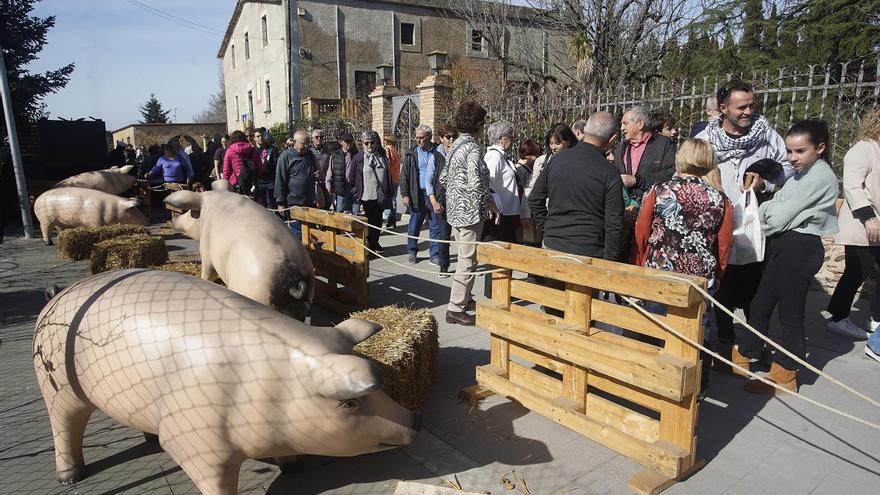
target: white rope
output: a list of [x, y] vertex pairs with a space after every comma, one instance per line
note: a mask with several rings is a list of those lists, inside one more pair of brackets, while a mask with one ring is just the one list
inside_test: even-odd
[[377, 257], [385, 260], [395, 265], [405, 268], [409, 271], [424, 273], [437, 276], [442, 275], [468, 276], [475, 275], [473, 276], [487, 275], [506, 271], [507, 270], [502, 268], [475, 272], [452, 272], [448, 273], [442, 272], [440, 273], [416, 268], [397, 262], [374, 251], [364, 244], [350, 233], [343, 234], [351, 238], [356, 242], [361, 245], [369, 252]]
[[880, 402], [873, 399], [843, 383], [795, 355], [759, 331], [737, 316], [731, 311], [719, 302], [700, 286], [692, 281], [685, 278], [667, 274], [662, 274], [657, 276], [687, 283], [693, 287], [714, 305], [716, 305], [738, 322], [742, 324], [745, 328], [776, 349], [791, 358], [811, 371], [837, 385], [877, 407], [880, 407]]
[[824, 404], [801, 394], [783, 387], [772, 381], [758, 375], [736, 364], [715, 352], [708, 349], [702, 345], [694, 342], [659, 319], [655, 315], [639, 305], [637, 300], [631, 297], [622, 295], [623, 299], [645, 316], [691, 346], [696, 348], [723, 362], [776, 389], [796, 397], [821, 408], [872, 428], [880, 429], [880, 424], [876, 423], [857, 417], [845, 412]]
[[[435, 239], [419, 237], [397, 232], [377, 226], [375, 226], [361, 220], [354, 215], [344, 214], [351, 217], [351, 220], [370, 228], [389, 234], [425, 242], [453, 244], [484, 245], [499, 247], [492, 242], [482, 241], [468, 241], [446, 240]], [[328, 211], [316, 208], [309, 208], [298, 206], [292, 206], [287, 208], [271, 210], [281, 212], [288, 211], [294, 209], [298, 209], [318, 211], [324, 214], [329, 215]]]

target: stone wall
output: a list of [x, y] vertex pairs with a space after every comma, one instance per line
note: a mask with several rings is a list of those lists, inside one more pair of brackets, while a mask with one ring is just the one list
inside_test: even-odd
[[192, 137], [200, 146], [204, 146], [202, 135], [210, 137], [216, 134], [222, 135], [227, 133], [226, 123], [174, 123], [172, 124], [135, 124], [113, 131], [113, 142], [121, 140], [136, 147], [142, 145], [147, 147], [153, 144], [163, 144], [175, 137], [184, 135]]

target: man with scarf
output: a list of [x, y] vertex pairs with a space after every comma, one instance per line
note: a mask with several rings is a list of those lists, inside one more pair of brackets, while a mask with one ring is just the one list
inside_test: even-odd
[[[717, 96], [717, 101], [721, 115], [709, 121], [707, 127], [695, 137], [708, 140], [715, 152], [724, 192], [735, 206], [743, 193], [750, 186], [758, 193], [772, 193], [796, 172], [788, 162], [784, 140], [773, 128], [768, 120], [754, 111], [754, 94], [751, 86], [740, 81], [734, 81], [719, 89]], [[742, 308], [748, 317], [751, 302], [761, 280], [764, 262], [737, 265], [735, 260], [731, 259], [723, 281], [715, 297], [720, 303], [729, 308]], [[749, 360], [738, 354], [733, 346], [735, 338], [732, 318], [716, 306], [715, 312], [720, 352], [733, 356], [733, 361], [741, 364]], [[782, 173], [774, 177], [763, 177], [747, 170], [753, 163], [768, 158], [783, 164]], [[741, 227], [734, 224], [734, 229]]]

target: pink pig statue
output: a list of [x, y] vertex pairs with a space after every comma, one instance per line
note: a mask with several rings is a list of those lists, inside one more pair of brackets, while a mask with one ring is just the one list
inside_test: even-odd
[[149, 220], [138, 210], [139, 200], [124, 198], [93, 189], [74, 187], [61, 187], [47, 191], [39, 196], [34, 203], [34, 211], [40, 223], [43, 239], [48, 246], [52, 244], [53, 228], [94, 227], [116, 224], [149, 225]]
[[127, 165], [122, 167], [113, 167], [109, 169], [86, 172], [72, 176], [57, 183], [55, 187], [78, 187], [98, 190], [110, 194], [118, 195], [132, 188], [136, 181], [134, 177], [128, 174], [134, 169], [134, 165]]
[[84, 432], [92, 411], [99, 409], [122, 424], [157, 436], [162, 447], [205, 495], [236, 495], [240, 466], [248, 458], [282, 458], [303, 454], [354, 456], [410, 444], [420, 428], [421, 414], [404, 409], [381, 390], [382, 377], [376, 363], [352, 354], [353, 346], [382, 328], [365, 320], [349, 319], [332, 328], [317, 328], [296, 320], [223, 287], [186, 274], [139, 269], [100, 273], [70, 286], [50, 300], [37, 319], [33, 344], [34, 368], [48, 410], [53, 435], [57, 476], [64, 484], [80, 480], [87, 474], [82, 449]]
[[306, 249], [298, 239], [294, 239], [283, 221], [270, 211], [244, 196], [225, 190], [222, 186], [225, 181], [216, 181], [209, 192], [176, 191], [165, 199], [166, 203], [188, 211], [172, 219], [172, 226], [189, 237], [199, 241], [199, 250], [202, 266], [202, 278], [210, 280], [219, 275], [229, 289], [303, 321], [309, 315], [316, 285], [313, 265]]

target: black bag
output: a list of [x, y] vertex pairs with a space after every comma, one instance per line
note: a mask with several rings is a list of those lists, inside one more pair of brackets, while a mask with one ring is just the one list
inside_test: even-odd
[[247, 195], [251, 195], [255, 182], [256, 167], [252, 159], [239, 153], [238, 155], [241, 162], [241, 166], [237, 176], [236, 193]]

